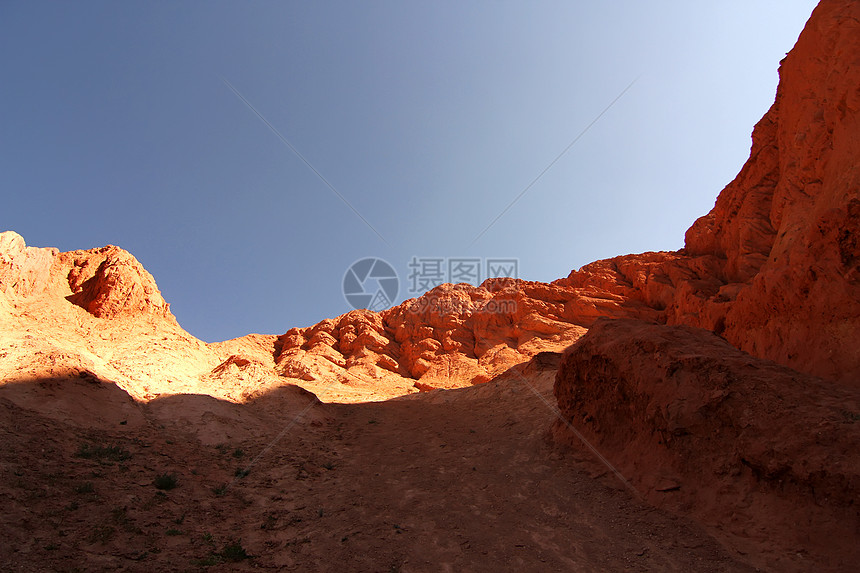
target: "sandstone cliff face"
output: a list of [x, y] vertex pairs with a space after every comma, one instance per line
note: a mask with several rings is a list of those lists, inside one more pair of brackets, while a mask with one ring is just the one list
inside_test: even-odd
[[712, 330], [742, 350], [815, 375], [853, 385], [860, 384], [860, 284], [860, 16], [860, 3], [826, 0], [817, 7], [794, 49], [783, 59], [775, 103], [754, 129], [751, 156], [739, 174], [720, 194], [712, 211], [695, 222], [686, 233], [685, 249], [677, 253], [634, 255], [592, 263], [554, 284], [577, 287], [593, 287], [645, 303], [661, 312], [660, 320], [670, 324], [688, 324]]
[[752, 156], [740, 174], [721, 194], [713, 210], [691, 227], [686, 236], [686, 251], [690, 256], [715, 255], [721, 260], [726, 283], [743, 283], [726, 311], [724, 337], [739, 348], [810, 373], [855, 384], [860, 383], [860, 346], [850, 342], [860, 340], [860, 89], [860, 4], [827, 0], [821, 3], [779, 70], [781, 80], [774, 105], [755, 129]]
[[99, 319], [149, 315], [175, 321], [157, 287], [154, 279], [130, 253], [114, 246], [107, 246], [100, 249], [60, 253], [58, 249], [28, 247], [20, 235], [12, 231], [0, 232], [0, 290], [7, 300], [16, 299], [27, 300], [43, 295], [61, 295]]
[[856, 389], [835, 387], [823, 380], [739, 351], [714, 334], [694, 327], [657, 325], [629, 319], [600, 321], [563, 355], [556, 377], [555, 393], [560, 411], [622, 467], [628, 468], [630, 477], [647, 489], [659, 487], [660, 476], [679, 475], [693, 482], [705, 474], [733, 478], [745, 472], [768, 487], [818, 496], [820, 503], [853, 505], [852, 493], [860, 484], [860, 459], [853, 453], [860, 434], [856, 418], [860, 409], [860, 395]]
[[28, 247], [23, 238], [17, 233], [9, 231], [0, 233], [0, 293], [6, 301], [9, 297], [29, 296], [46, 288], [50, 278], [50, 273], [54, 258], [60, 252], [56, 249]]
[[141, 314], [150, 314], [173, 320], [169, 307], [162, 297], [153, 278], [131, 254], [115, 246], [109, 246], [93, 251], [63, 253], [57, 264], [64, 266], [72, 266], [67, 275], [69, 287], [73, 294], [68, 297], [69, 300], [99, 318], [111, 318]]

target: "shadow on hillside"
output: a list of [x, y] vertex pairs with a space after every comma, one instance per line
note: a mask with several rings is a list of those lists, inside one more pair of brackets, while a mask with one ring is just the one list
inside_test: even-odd
[[321, 403], [314, 394], [294, 385], [286, 384], [241, 404], [203, 394], [181, 394], [161, 396], [147, 402], [137, 401], [121, 387], [112, 381], [100, 379], [88, 370], [54, 376], [8, 379], [0, 382], [0, 399], [43, 417], [83, 429], [132, 433], [149, 426], [168, 427], [179, 432], [192, 434], [204, 443], [268, 435], [283, 425], [285, 421], [299, 417], [306, 422], [323, 418], [327, 406]]

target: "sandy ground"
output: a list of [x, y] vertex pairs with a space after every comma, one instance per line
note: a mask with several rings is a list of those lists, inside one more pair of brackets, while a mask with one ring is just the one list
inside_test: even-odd
[[[530, 386], [550, 400], [554, 371], [546, 370], [462, 390], [430, 392], [389, 401], [360, 404], [324, 404], [300, 389], [286, 390], [242, 406], [203, 396], [180, 396], [139, 405], [114, 385], [83, 379], [22, 382], [0, 388], [0, 493], [4, 500], [1, 520], [0, 562], [7, 571], [226, 571], [260, 569], [294, 571], [752, 571], [744, 556], [728, 550], [692, 520], [667, 513], [642, 502], [608, 472], [600, 470], [580, 452], [558, 449], [545, 436], [554, 415]], [[56, 409], [40, 411], [16, 404], [21, 395], [44, 398], [72, 393], [85, 420], [86, 401], [111, 399], [117, 416], [87, 427]], [[176, 474], [177, 487], [158, 490], [153, 481], [162, 474]]]

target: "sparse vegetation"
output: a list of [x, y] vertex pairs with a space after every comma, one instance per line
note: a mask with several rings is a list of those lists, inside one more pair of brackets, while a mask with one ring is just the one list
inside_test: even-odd
[[224, 495], [226, 492], [228, 487], [226, 483], [220, 485], [213, 488], [213, 492], [216, 496], [220, 497]]
[[99, 526], [94, 528], [89, 537], [89, 541], [94, 543], [98, 542], [103, 544], [108, 542], [113, 536], [115, 532], [115, 528], [112, 526], [106, 525], [104, 526]]
[[[234, 563], [243, 561], [252, 558], [241, 544], [241, 540], [234, 540], [227, 543], [220, 552], [211, 551], [206, 557], [192, 561], [194, 565], [202, 567], [209, 567], [224, 563]], [[211, 534], [207, 532], [203, 534], [203, 541], [214, 548], [215, 543]]]
[[108, 445], [110, 446], [87, 444], [81, 444], [75, 455], [77, 457], [96, 460], [102, 462], [121, 462], [130, 459], [131, 455], [128, 451], [117, 445]]
[[156, 477], [153, 483], [157, 489], [162, 490], [170, 490], [176, 488], [178, 485], [178, 479], [175, 473], [164, 473]]
[[218, 557], [214, 554], [209, 554], [208, 556], [202, 559], [193, 560], [192, 563], [199, 567], [211, 567], [217, 565], [220, 561]]
[[245, 454], [244, 450], [240, 448], [236, 448], [233, 452], [232, 454], [234, 458], [242, 458]]
[[235, 477], [240, 478], [240, 479], [245, 477], [250, 474], [250, 470], [248, 469], [244, 469], [240, 467], [236, 469], [234, 473]]
[[860, 413], [848, 411], [843, 409], [842, 414], [847, 422], [855, 422], [860, 421]]
[[81, 494], [86, 494], [94, 492], [94, 486], [92, 482], [87, 481], [80, 484], [75, 487], [75, 492]]
[[168, 536], [175, 536], [182, 535], [182, 531], [179, 530], [174, 528], [169, 528], [171, 529], [167, 529], [166, 534]]
[[250, 556], [241, 544], [241, 540], [235, 540], [225, 545], [221, 552], [219, 554], [220, 557], [229, 562], [238, 562], [250, 558]]

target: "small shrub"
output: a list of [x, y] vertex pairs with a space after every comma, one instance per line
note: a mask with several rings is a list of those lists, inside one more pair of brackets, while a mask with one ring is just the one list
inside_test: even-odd
[[222, 484], [213, 488], [213, 493], [217, 496], [219, 497], [224, 496], [227, 490], [227, 484]]
[[250, 470], [241, 468], [237, 468], [234, 473], [235, 477], [240, 478], [240, 479], [245, 477], [250, 474]]
[[211, 554], [206, 557], [202, 559], [192, 560], [192, 564], [199, 567], [211, 567], [219, 564], [220, 560], [217, 555]]
[[244, 456], [245, 454], [244, 450], [240, 448], [236, 448], [233, 452], [232, 454], [234, 458], [240, 458]]
[[166, 535], [171, 536], [175, 536], [182, 535], [182, 531], [181, 531], [177, 529], [171, 528], [166, 531]]
[[82, 444], [76, 453], [76, 457], [101, 461], [121, 462], [130, 459], [131, 455], [128, 451], [117, 445], [106, 446], [87, 444]]
[[237, 540], [227, 544], [222, 550], [219, 555], [226, 561], [233, 562], [238, 562], [250, 558], [246, 551], [241, 544], [241, 540]]
[[157, 489], [162, 490], [170, 490], [176, 488], [178, 485], [178, 480], [176, 474], [171, 473], [171, 474], [164, 473], [156, 477], [153, 483]]

